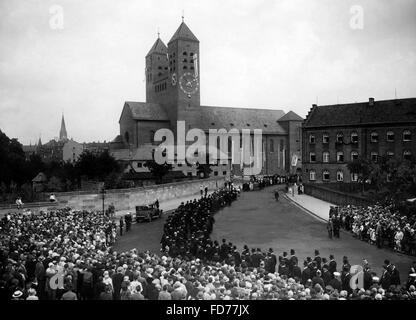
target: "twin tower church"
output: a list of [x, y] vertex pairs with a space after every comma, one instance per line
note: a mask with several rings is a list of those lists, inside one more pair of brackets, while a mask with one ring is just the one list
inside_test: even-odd
[[[160, 129], [169, 129], [177, 136], [177, 121], [185, 121], [185, 131], [194, 128], [200, 129], [207, 133], [211, 129], [236, 129], [240, 131], [244, 129], [262, 129], [262, 175], [294, 173], [300, 166], [301, 152], [301, 126], [303, 119], [292, 111], [286, 113], [281, 110], [208, 106], [200, 105], [200, 59], [199, 40], [183, 21], [166, 46], [164, 42], [158, 37], [145, 58], [146, 82], [146, 102], [125, 101], [119, 121], [120, 133], [111, 144], [114, 157], [129, 162], [134, 171], [140, 172], [144, 162], [152, 159], [152, 150], [161, 143], [153, 141], [155, 132]], [[212, 167], [214, 176], [222, 176], [231, 174], [243, 175], [242, 167], [236, 165], [232, 166], [230, 161], [229, 165], [217, 165]], [[196, 169], [191, 165], [174, 165], [174, 170], [181, 171], [186, 175], [196, 175]]]

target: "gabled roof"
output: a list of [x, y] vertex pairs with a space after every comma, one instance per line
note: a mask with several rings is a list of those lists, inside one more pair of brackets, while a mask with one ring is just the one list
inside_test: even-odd
[[160, 38], [158, 38], [155, 42], [150, 50], [146, 56], [146, 57], [154, 53], [165, 54], [166, 56], [167, 52], [167, 48], [166, 46]]
[[318, 106], [314, 106], [304, 122], [304, 127], [315, 127], [353, 125], [359, 125], [384, 123], [403, 123], [416, 122], [416, 98], [411, 98], [407, 99], [401, 99], [378, 101], [374, 101], [374, 105], [370, 106], [368, 102], [334, 105]]
[[[122, 114], [128, 110], [130, 111], [133, 119], [138, 120], [161, 121], [170, 121], [164, 109], [160, 105], [156, 103], [136, 102], [126, 101], [123, 109]], [[120, 119], [121, 121], [121, 116]]]
[[201, 119], [202, 119], [200, 128], [204, 130], [213, 129], [219, 129], [223, 128], [227, 130], [234, 128], [241, 130], [242, 129], [261, 129], [265, 133], [285, 134], [286, 132], [280, 125], [277, 120], [285, 114], [282, 110], [260, 109], [238, 108], [221, 107], [201, 106]]
[[179, 39], [184, 40], [199, 42], [199, 41], [196, 37], [184, 22], [183, 21], [168, 43]]
[[289, 112], [279, 119], [279, 122], [294, 121], [303, 121], [304, 119], [294, 112], [293, 111], [289, 111]]

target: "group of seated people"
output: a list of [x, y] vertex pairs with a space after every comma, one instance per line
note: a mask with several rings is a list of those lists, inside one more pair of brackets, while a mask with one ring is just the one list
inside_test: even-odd
[[364, 241], [377, 245], [379, 248], [384, 247], [389, 247], [396, 251], [414, 255], [416, 255], [416, 216], [407, 216], [400, 213], [392, 204], [384, 206], [377, 204], [376, 205], [364, 207], [351, 205], [339, 207], [335, 214], [340, 221], [341, 227], [348, 231], [352, 232], [354, 236]]
[[344, 300], [348, 299], [371, 300], [416, 299], [416, 262], [411, 266], [408, 277], [402, 281], [395, 265], [386, 260], [383, 271], [378, 277], [371, 269], [367, 261], [363, 261], [364, 279], [363, 286], [353, 289], [349, 285], [353, 272], [346, 256], [338, 266], [334, 255], [326, 259], [316, 250], [313, 257], [306, 257], [301, 268], [294, 249], [277, 257], [271, 247], [266, 252], [259, 248], [250, 248], [246, 245], [241, 251], [232, 243], [223, 238], [220, 243], [210, 239], [213, 221], [212, 216], [221, 208], [232, 203], [238, 195], [232, 186], [183, 205], [166, 222], [161, 253], [141, 252], [135, 249], [125, 252], [115, 252], [112, 247], [117, 235], [115, 222], [101, 212], [77, 211], [68, 208], [34, 214], [25, 212], [9, 214], [0, 221], [0, 300], [210, 300]]

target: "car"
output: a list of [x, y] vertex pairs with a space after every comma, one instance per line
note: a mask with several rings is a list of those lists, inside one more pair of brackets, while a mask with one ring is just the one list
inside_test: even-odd
[[136, 222], [140, 222], [145, 221], [151, 222], [152, 220], [160, 218], [162, 214], [162, 210], [158, 209], [153, 205], [150, 205], [146, 206], [136, 206]]

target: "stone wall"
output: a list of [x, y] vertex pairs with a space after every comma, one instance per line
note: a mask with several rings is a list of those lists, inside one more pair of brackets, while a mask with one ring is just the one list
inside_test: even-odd
[[326, 188], [324, 186], [312, 184], [305, 184], [304, 187], [305, 194], [309, 195], [314, 197], [334, 204], [341, 205], [350, 205], [365, 206], [373, 204], [370, 200], [364, 197], [343, 192], [332, 189]]
[[[105, 199], [105, 208], [111, 203], [115, 204], [116, 210], [135, 210], [135, 206], [140, 205], [145, 205], [153, 203], [158, 199], [160, 203], [174, 199], [184, 197], [195, 195], [199, 193], [201, 185], [208, 186], [209, 190], [214, 190], [224, 185], [225, 178], [212, 178], [208, 179], [182, 182], [128, 189], [124, 189], [106, 190]], [[66, 193], [54, 193], [62, 206], [67, 206], [79, 210], [83, 209], [88, 210], [102, 210], [102, 195], [98, 193], [78, 192], [70, 192]]]

